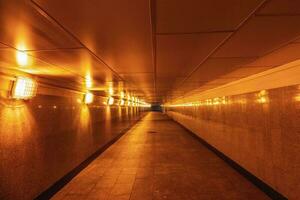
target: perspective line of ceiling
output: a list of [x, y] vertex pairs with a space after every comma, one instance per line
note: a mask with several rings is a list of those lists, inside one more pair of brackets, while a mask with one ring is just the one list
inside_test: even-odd
[[67, 33], [77, 42], [82, 46], [93, 56], [99, 61], [101, 62], [110, 69], [113, 73], [113, 74], [117, 75], [117, 77], [124, 81], [125, 81], [117, 72], [113, 70], [111, 66], [110, 66], [102, 59], [98, 56], [92, 51], [88, 48], [73, 34], [66, 28], [53, 17], [39, 5], [33, 0], [31, 0], [31, 2], [34, 8], [43, 16], [52, 23], [56, 24], [57, 25]]
[[240, 24], [239, 24], [234, 32], [229, 32], [229, 36], [222, 41], [206, 58], [187, 75], [179, 84], [176, 88], [173, 88], [173, 90], [175, 90], [183, 85], [191, 76], [201, 65], [203, 63], [215, 52], [221, 47], [232, 37], [233, 37], [237, 30], [241, 28], [251, 17], [254, 13], [262, 7], [268, 0], [264, 0], [254, 9], [250, 12], [248, 16], [242, 20]]

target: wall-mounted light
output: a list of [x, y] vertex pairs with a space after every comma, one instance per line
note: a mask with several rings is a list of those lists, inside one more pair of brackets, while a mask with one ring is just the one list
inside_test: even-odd
[[93, 94], [89, 92], [88, 91], [85, 95], [84, 100], [85, 104], [89, 104], [93, 102]]
[[265, 90], [260, 91], [257, 95], [258, 97], [257, 101], [259, 101], [257, 102], [263, 104], [268, 102], [268, 92]]
[[120, 97], [122, 100], [125, 96], [125, 95], [124, 91], [121, 91], [120, 93]]
[[28, 64], [28, 55], [23, 51], [17, 51], [16, 54], [16, 58], [17, 62], [20, 66], [24, 66]]
[[108, 92], [109, 95], [113, 95], [114, 94], [114, 90], [113, 87], [109, 87]]
[[124, 99], [121, 99], [120, 101], [120, 105], [123, 106], [125, 103]]
[[86, 88], [91, 88], [92, 86], [92, 79], [89, 73], [85, 76], [85, 84]]
[[11, 93], [11, 97], [14, 99], [25, 99], [23, 100], [29, 99], [35, 96], [36, 94], [37, 87], [37, 83], [34, 80], [27, 77], [17, 77], [13, 84], [12, 90]]
[[109, 97], [107, 101], [107, 105], [112, 105], [114, 102], [114, 98], [113, 97]]

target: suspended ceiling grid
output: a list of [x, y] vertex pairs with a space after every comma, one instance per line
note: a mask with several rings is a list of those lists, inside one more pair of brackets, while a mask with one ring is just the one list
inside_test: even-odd
[[[56, 80], [62, 85], [70, 87], [81, 87], [91, 77], [94, 90], [105, 90], [113, 85], [115, 91], [124, 90], [129, 91], [149, 102], [161, 102], [180, 97], [190, 91], [196, 89], [200, 91], [210, 89], [229, 82], [299, 59], [299, 53], [300, 44], [297, 38], [300, 34], [300, 2], [295, 1], [275, 0], [266, 1], [260, 0], [245, 1], [241, 0], [201, 0], [133, 0], [129, 1], [119, 0], [106, 1], [102, 0], [66, 0], [62, 1], [56, 0], [47, 1], [43, 0], [12, 0], [0, 2], [1, 27], [0, 38], [0, 67], [11, 68]], [[15, 60], [15, 49], [24, 50], [30, 55], [30, 63], [26, 68], [18, 66]]]

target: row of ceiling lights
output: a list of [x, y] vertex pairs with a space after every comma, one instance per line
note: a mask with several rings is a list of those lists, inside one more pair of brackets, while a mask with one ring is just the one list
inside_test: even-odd
[[[30, 78], [26, 77], [17, 77], [15, 81], [13, 83], [11, 91], [11, 97], [12, 99], [25, 100], [33, 98], [36, 94], [37, 88], [37, 82]], [[143, 106], [147, 107], [150, 106], [150, 105], [142, 101], [141, 101], [136, 97], [131, 97], [128, 94], [126, 99], [125, 96], [124, 92], [121, 92], [120, 95], [119, 105], [124, 106], [126, 101], [128, 106], [132, 105], [133, 106]], [[85, 104], [89, 104], [93, 102], [94, 98], [94, 96], [91, 92], [87, 92], [84, 96], [84, 102]], [[113, 105], [115, 101], [113, 96], [109, 96], [104, 104], [109, 105]]]
[[[29, 99], [35, 96], [36, 95], [37, 85], [36, 81], [27, 77], [17, 77], [15, 81], [14, 82], [11, 93], [11, 98], [16, 99], [22, 99], [24, 100]], [[125, 105], [125, 101], [127, 101], [128, 106], [132, 105], [143, 106], [151, 106], [135, 97], [132, 97], [128, 94], [125, 99], [125, 93], [122, 91], [120, 94], [120, 98], [119, 105]], [[17, 63], [21, 66], [23, 66], [27, 65], [28, 61], [28, 55], [23, 51], [17, 51], [16, 56]], [[107, 105], [113, 105], [115, 101], [113, 97], [112, 98], [113, 93], [113, 89], [114, 88], [110, 87], [108, 92], [110, 96], [107, 98], [107, 102], [104, 103]], [[94, 96], [91, 92], [88, 91], [85, 95], [84, 98], [84, 103], [89, 104], [93, 102]], [[91, 83], [91, 79], [89, 82]]]
[[[139, 100], [139, 99], [135, 97], [131, 97], [128, 95], [126, 99], [125, 96], [122, 95], [123, 92], [121, 92], [119, 101], [118, 105], [123, 106], [127, 105], [129, 106], [133, 105], [132, 106], [151, 107], [149, 106], [151, 105], [144, 102]], [[93, 102], [94, 96], [91, 92], [87, 92], [85, 95], [84, 100], [85, 104], [91, 104]], [[106, 102], [103, 102], [107, 105], [111, 105], [115, 104], [115, 100], [114, 97], [110, 96], [109, 95]]]

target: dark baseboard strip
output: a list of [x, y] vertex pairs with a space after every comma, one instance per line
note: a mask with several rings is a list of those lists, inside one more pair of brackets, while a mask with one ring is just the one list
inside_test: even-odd
[[39, 200], [47, 200], [54, 196], [54, 195], [68, 183], [78, 174], [84, 169], [102, 153], [113, 144], [117, 141], [128, 131], [144, 117], [143, 113], [139, 119], [138, 119], [132, 124], [127, 128], [121, 132], [121, 133], [106, 144], [81, 163], [79, 165], [69, 172], [64, 176], [43, 192], [38, 196], [34, 199]]
[[289, 198], [287, 198], [257, 177], [230, 158], [214, 147], [208, 143], [203, 139], [199, 136], [194, 133], [178, 122], [174, 120], [177, 124], [178, 124], [195, 138], [202, 144], [205, 146], [223, 160], [247, 179], [251, 182], [272, 199], [277, 200], [286, 200]]

